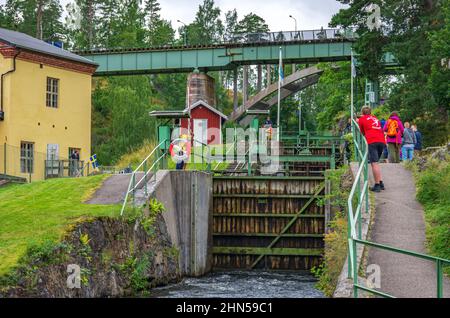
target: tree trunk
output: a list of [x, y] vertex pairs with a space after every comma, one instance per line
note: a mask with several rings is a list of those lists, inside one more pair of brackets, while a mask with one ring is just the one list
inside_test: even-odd
[[88, 8], [87, 7], [88, 13], [87, 11], [88, 27], [88, 44], [89, 48], [92, 48], [93, 44], [94, 32], [93, 33], [94, 25], [94, 16], [95, 12], [94, 7], [93, 0], [89, 0], [87, 4]]
[[40, 0], [37, 2], [36, 19], [36, 38], [43, 40], [43, 29], [42, 25], [43, 21], [43, 14], [44, 0]]

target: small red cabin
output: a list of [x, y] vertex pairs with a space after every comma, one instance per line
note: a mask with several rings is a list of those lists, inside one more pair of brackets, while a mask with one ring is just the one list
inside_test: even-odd
[[190, 118], [181, 118], [181, 128], [190, 130], [195, 146], [195, 141], [207, 144], [222, 144], [222, 136], [221, 131], [223, 122], [227, 120], [227, 116], [226, 116], [203, 100], [199, 100], [190, 106], [190, 109], [186, 109], [185, 112], [190, 112]]

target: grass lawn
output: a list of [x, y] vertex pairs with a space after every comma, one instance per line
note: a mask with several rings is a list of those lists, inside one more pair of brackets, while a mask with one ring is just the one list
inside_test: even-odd
[[82, 216], [117, 216], [120, 210], [119, 205], [91, 205], [82, 203], [100, 186], [107, 175], [65, 179], [55, 179], [34, 182], [29, 184], [0, 187], [0, 275], [7, 273], [16, 263], [30, 245], [39, 244], [47, 240], [56, 241], [60, 239], [67, 225]]

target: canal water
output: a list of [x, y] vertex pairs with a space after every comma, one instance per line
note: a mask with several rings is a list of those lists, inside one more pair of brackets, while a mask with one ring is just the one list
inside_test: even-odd
[[274, 298], [320, 298], [325, 297], [320, 291], [315, 288], [316, 279], [309, 272], [275, 272], [253, 271], [232, 271], [230, 272], [214, 272], [202, 277], [196, 278], [186, 278], [180, 283], [158, 288], [152, 290], [151, 297], [166, 298]]

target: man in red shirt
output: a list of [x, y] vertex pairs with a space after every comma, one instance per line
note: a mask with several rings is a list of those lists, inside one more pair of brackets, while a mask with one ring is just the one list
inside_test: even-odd
[[380, 122], [375, 116], [371, 115], [371, 110], [370, 106], [363, 106], [361, 112], [363, 117], [360, 117], [358, 122], [361, 132], [365, 137], [367, 141], [368, 145], [368, 158], [372, 168], [372, 172], [375, 180], [375, 184], [370, 190], [377, 192], [385, 189], [383, 181], [381, 179], [381, 170], [378, 163], [381, 156], [383, 152], [385, 145], [385, 138], [383, 130]]

